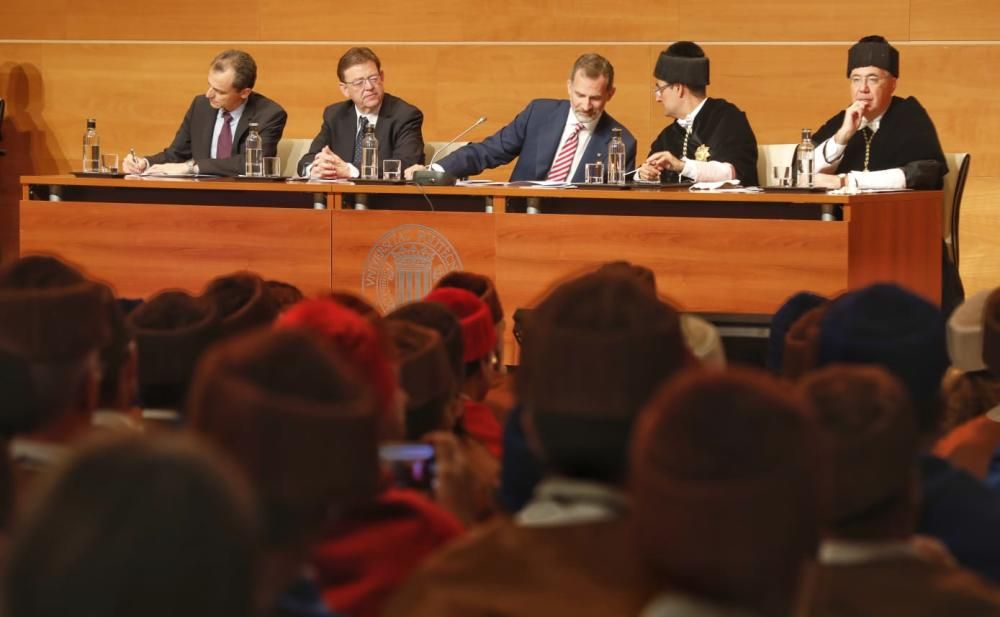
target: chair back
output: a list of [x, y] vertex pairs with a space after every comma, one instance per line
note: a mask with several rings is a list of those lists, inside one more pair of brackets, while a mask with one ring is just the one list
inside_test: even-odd
[[282, 171], [282, 175], [287, 176], [295, 176], [298, 162], [309, 150], [312, 140], [299, 138], [284, 138], [279, 141], [277, 149], [277, 155], [281, 158]]
[[[448, 142], [444, 141], [427, 141], [424, 146], [425, 158], [424, 164], [429, 164], [437, 152], [435, 162], [439, 161], [447, 155], [469, 143], [466, 141], [457, 141], [445, 147]], [[437, 151], [443, 148], [445, 149], [439, 153]]]
[[959, 227], [960, 207], [972, 157], [969, 153], [962, 152], [960, 153], [945, 153], [945, 159], [949, 170], [943, 180], [943, 217], [942, 232], [948, 254], [955, 266], [959, 265]]
[[791, 169], [793, 163], [795, 150], [798, 144], [791, 143], [789, 144], [758, 144], [758, 181], [761, 186], [767, 186], [773, 184], [772, 172], [771, 170], [774, 165], [786, 166], [790, 168], [790, 178], [794, 175]]

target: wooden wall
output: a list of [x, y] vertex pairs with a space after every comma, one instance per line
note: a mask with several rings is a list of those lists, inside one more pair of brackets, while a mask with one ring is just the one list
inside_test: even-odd
[[[290, 114], [286, 137], [312, 137], [319, 126], [321, 108], [340, 98], [335, 72], [336, 59], [352, 44], [370, 44], [382, 57], [389, 89], [425, 111], [425, 139], [446, 140], [484, 113], [490, 120], [468, 137], [479, 140], [507, 122], [532, 97], [564, 97], [567, 72], [577, 54], [596, 50], [616, 65], [618, 91], [608, 110], [637, 134], [641, 152], [666, 122], [649, 91], [656, 54], [670, 41], [688, 38], [702, 43], [712, 60], [711, 95], [734, 101], [747, 112], [761, 143], [795, 141], [801, 127], [815, 127], [849, 102], [845, 70], [847, 45], [861, 36], [877, 32], [893, 40], [902, 55], [899, 94], [917, 96], [934, 118], [945, 150], [972, 152], [973, 160], [961, 225], [962, 273], [970, 292], [1000, 283], [1000, 115], [990, 112], [1000, 79], [1000, 5], [989, 0], [846, 0], [833, 4], [773, 0], [751, 4], [738, 0], [712, 0], [686, 13], [678, 0], [662, 0], [625, 11], [602, 0], [555, 1], [551, 0], [440, 0], [422, 5], [389, 0], [352, 15], [324, 0], [246, 0], [238, 10], [212, 13], [203, 1], [177, 0], [167, 5], [102, 1], [81, 4], [67, 0], [7, 0], [0, 5], [0, 96], [9, 100], [0, 145], [9, 151], [0, 161], [0, 243], [0, 259], [9, 258], [19, 175], [76, 170], [85, 118], [96, 117], [106, 150], [152, 153], [170, 142], [191, 97], [203, 91], [208, 60], [222, 48], [237, 46], [252, 52], [259, 64], [258, 90], [282, 103]], [[505, 178], [505, 169], [488, 175]]]

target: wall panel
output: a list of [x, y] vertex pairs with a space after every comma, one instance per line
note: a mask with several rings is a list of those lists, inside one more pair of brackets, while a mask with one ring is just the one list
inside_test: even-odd
[[[766, 2], [748, 3], [742, 0], [713, 0], [709, 2], [692, 5], [679, 16], [681, 37], [699, 41], [837, 41], [854, 40], [871, 33], [880, 33], [892, 40], [906, 40], [909, 36], [909, 22], [910, 0], [884, 0], [878, 3], [867, 0], [843, 0], [836, 2], [803, 2], [799, 0], [771, 0]], [[795, 55], [784, 59], [785, 64], [796, 62]]]
[[952, 40], [994, 40], [1000, 38], [1000, 4], [987, 0], [910, 0], [911, 8], [910, 37], [914, 40], [929, 40], [933, 41]]
[[[96, 2], [77, 4], [62, 0], [10, 0], [0, 3], [0, 95], [8, 99], [8, 116], [2, 128], [8, 156], [0, 158], [0, 208], [16, 207], [18, 175], [75, 170], [85, 117], [95, 116], [106, 148], [123, 154], [130, 146], [145, 154], [159, 150], [170, 141], [192, 97], [203, 91], [208, 60], [221, 49], [238, 44], [253, 53], [261, 67], [257, 89], [281, 102], [289, 112], [288, 137], [313, 137], [320, 125], [322, 107], [341, 99], [335, 74], [336, 60], [352, 42], [371, 42], [384, 60], [388, 88], [425, 111], [425, 138], [446, 141], [482, 114], [490, 120], [467, 137], [479, 140], [501, 127], [533, 97], [564, 97], [567, 69], [577, 54], [594, 49], [608, 56], [616, 66], [618, 91], [607, 109], [637, 135], [640, 158], [667, 121], [650, 93], [652, 67], [665, 42], [681, 37], [702, 41], [712, 60], [711, 94], [731, 100], [746, 111], [761, 143], [795, 141], [802, 127], [816, 127], [849, 102], [844, 73], [847, 41], [878, 30], [899, 45], [902, 57], [898, 95], [916, 95], [932, 115], [945, 150], [972, 152], [973, 159], [963, 216], [962, 269], [970, 288], [1000, 282], [995, 237], [1000, 237], [1000, 171], [1000, 117], [989, 112], [1000, 77], [1000, 5], [986, 0], [889, 0], [879, 3], [849, 0], [833, 5], [773, 0], [752, 5], [734, 0], [715, 0], [688, 12], [678, 0], [666, 0], [636, 10], [622, 10], [599, 0], [581, 0], [573, 5], [553, 0], [441, 1], [420, 6], [388, 0], [356, 15], [321, 0], [251, 0], [216, 20], [215, 9], [194, 0], [177, 0], [168, 6]], [[487, 177], [506, 178], [510, 168], [491, 171]], [[0, 240], [11, 237], [8, 228], [0, 229]]]

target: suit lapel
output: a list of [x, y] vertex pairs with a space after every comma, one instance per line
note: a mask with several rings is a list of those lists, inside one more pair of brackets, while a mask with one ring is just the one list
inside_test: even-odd
[[241, 145], [248, 130], [250, 121], [257, 121], [256, 116], [256, 95], [251, 93], [235, 130], [233, 140], [233, 156], [237, 155], [242, 149]]
[[335, 120], [334, 133], [332, 140], [332, 148], [335, 153], [345, 161], [349, 163], [353, 161], [355, 143], [357, 128], [357, 114], [354, 104], [349, 100]]
[[200, 117], [197, 122], [193, 124], [191, 136], [191, 151], [193, 157], [200, 157], [203, 152], [204, 159], [211, 157], [212, 140], [215, 124], [218, 114], [218, 110], [212, 107], [208, 102], [207, 98], [201, 97], [203, 103], [196, 108], [196, 112]]
[[538, 145], [534, 176], [540, 178], [546, 177], [554, 159], [561, 140], [562, 134], [565, 128], [569, 105], [569, 101], [561, 101], [549, 118], [542, 123], [537, 140]]

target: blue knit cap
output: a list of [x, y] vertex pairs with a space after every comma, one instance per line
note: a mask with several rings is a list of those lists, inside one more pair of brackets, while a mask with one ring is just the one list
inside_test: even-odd
[[821, 322], [819, 361], [820, 366], [835, 363], [866, 364], [881, 365], [899, 378], [910, 394], [914, 404], [920, 411], [920, 427], [925, 430], [934, 429], [939, 409], [938, 400], [942, 378], [949, 365], [946, 342], [945, 319], [939, 308], [924, 299], [894, 284], [875, 284], [840, 297], [832, 303]]

